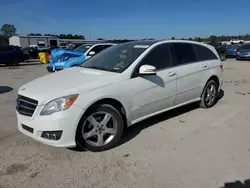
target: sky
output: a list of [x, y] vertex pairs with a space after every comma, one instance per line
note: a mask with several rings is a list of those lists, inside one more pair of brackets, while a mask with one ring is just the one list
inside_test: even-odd
[[112, 39], [136, 39], [147, 38], [164, 39], [174, 37], [178, 38], [185, 37], [204, 37], [212, 34], [217, 35], [234, 35], [250, 33], [250, 0], [0, 0], [0, 25], [5, 24], [14, 24], [17, 29], [18, 34], [40, 33], [43, 34], [47, 33], [54, 34], [67, 33], [84, 35], [88, 39], [95, 39], [99, 38]]

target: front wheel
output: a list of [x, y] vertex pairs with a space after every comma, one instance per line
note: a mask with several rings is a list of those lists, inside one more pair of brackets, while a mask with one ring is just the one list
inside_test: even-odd
[[120, 141], [122, 137], [123, 129], [124, 126], [122, 116], [113, 106], [104, 104], [99, 106], [94, 107], [87, 112], [79, 123], [78, 128], [76, 134], [76, 142], [79, 147], [90, 151], [97, 152], [107, 150], [112, 148], [116, 146]]
[[210, 80], [206, 85], [202, 94], [201, 98], [200, 107], [203, 108], [209, 108], [213, 107], [216, 103], [218, 98], [217, 99], [218, 93], [218, 87], [217, 83], [213, 80]]

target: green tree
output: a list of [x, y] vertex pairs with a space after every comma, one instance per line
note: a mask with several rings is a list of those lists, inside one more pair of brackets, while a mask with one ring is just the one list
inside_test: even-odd
[[14, 25], [10, 24], [5, 24], [1, 27], [1, 31], [0, 29], [2, 35], [8, 37], [10, 37], [16, 34], [16, 29]]
[[175, 37], [172, 37], [171, 40], [175, 40]]
[[42, 36], [42, 34], [38, 33], [32, 33], [28, 34], [28, 36]]

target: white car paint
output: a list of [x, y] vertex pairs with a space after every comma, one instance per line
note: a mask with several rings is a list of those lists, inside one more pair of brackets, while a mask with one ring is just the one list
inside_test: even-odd
[[[102, 99], [112, 98], [120, 102], [123, 106], [126, 113], [128, 126], [155, 115], [186, 104], [194, 102], [199, 100], [204, 87], [209, 78], [214, 75], [218, 77], [220, 83], [219, 89], [222, 85], [222, 71], [220, 67], [222, 64], [216, 51], [212, 46], [195, 42], [185, 41], [170, 41], [157, 42], [149, 47], [122, 73], [117, 73], [80, 67], [76, 67], [65, 70], [39, 78], [28, 83], [23, 86], [18, 90], [18, 94], [38, 101], [38, 105], [32, 117], [22, 115], [17, 112], [18, 128], [21, 132], [39, 141], [49, 145], [60, 147], [72, 147], [76, 145], [75, 140], [76, 129], [81, 118], [85, 111], [94, 103]], [[215, 54], [218, 59], [209, 61], [192, 63], [185, 65], [171, 67], [156, 71], [157, 76], [154, 75], [142, 76], [131, 78], [133, 72], [141, 60], [156, 46], [166, 43], [175, 43], [173, 42], [192, 43], [201, 45], [209, 49]], [[41, 117], [40, 113], [46, 104], [53, 99], [73, 94], [79, 94], [78, 98], [69, 109]], [[63, 133], [60, 140], [54, 141], [41, 138], [42, 131], [55, 131], [62, 129]], [[34, 128], [33, 134], [23, 129], [22, 124]], [[151, 66], [145, 67], [140, 71], [153, 71]], [[60, 82], [53, 83], [53, 80], [60, 80]]]

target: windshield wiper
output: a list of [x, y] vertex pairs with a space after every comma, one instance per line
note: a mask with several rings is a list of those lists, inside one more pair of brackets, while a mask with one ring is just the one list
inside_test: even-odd
[[93, 66], [87, 66], [89, 67], [85, 66], [87, 67], [83, 66], [81, 67], [86, 68], [95, 69], [99, 70], [112, 71], [111, 69], [103, 67]]

